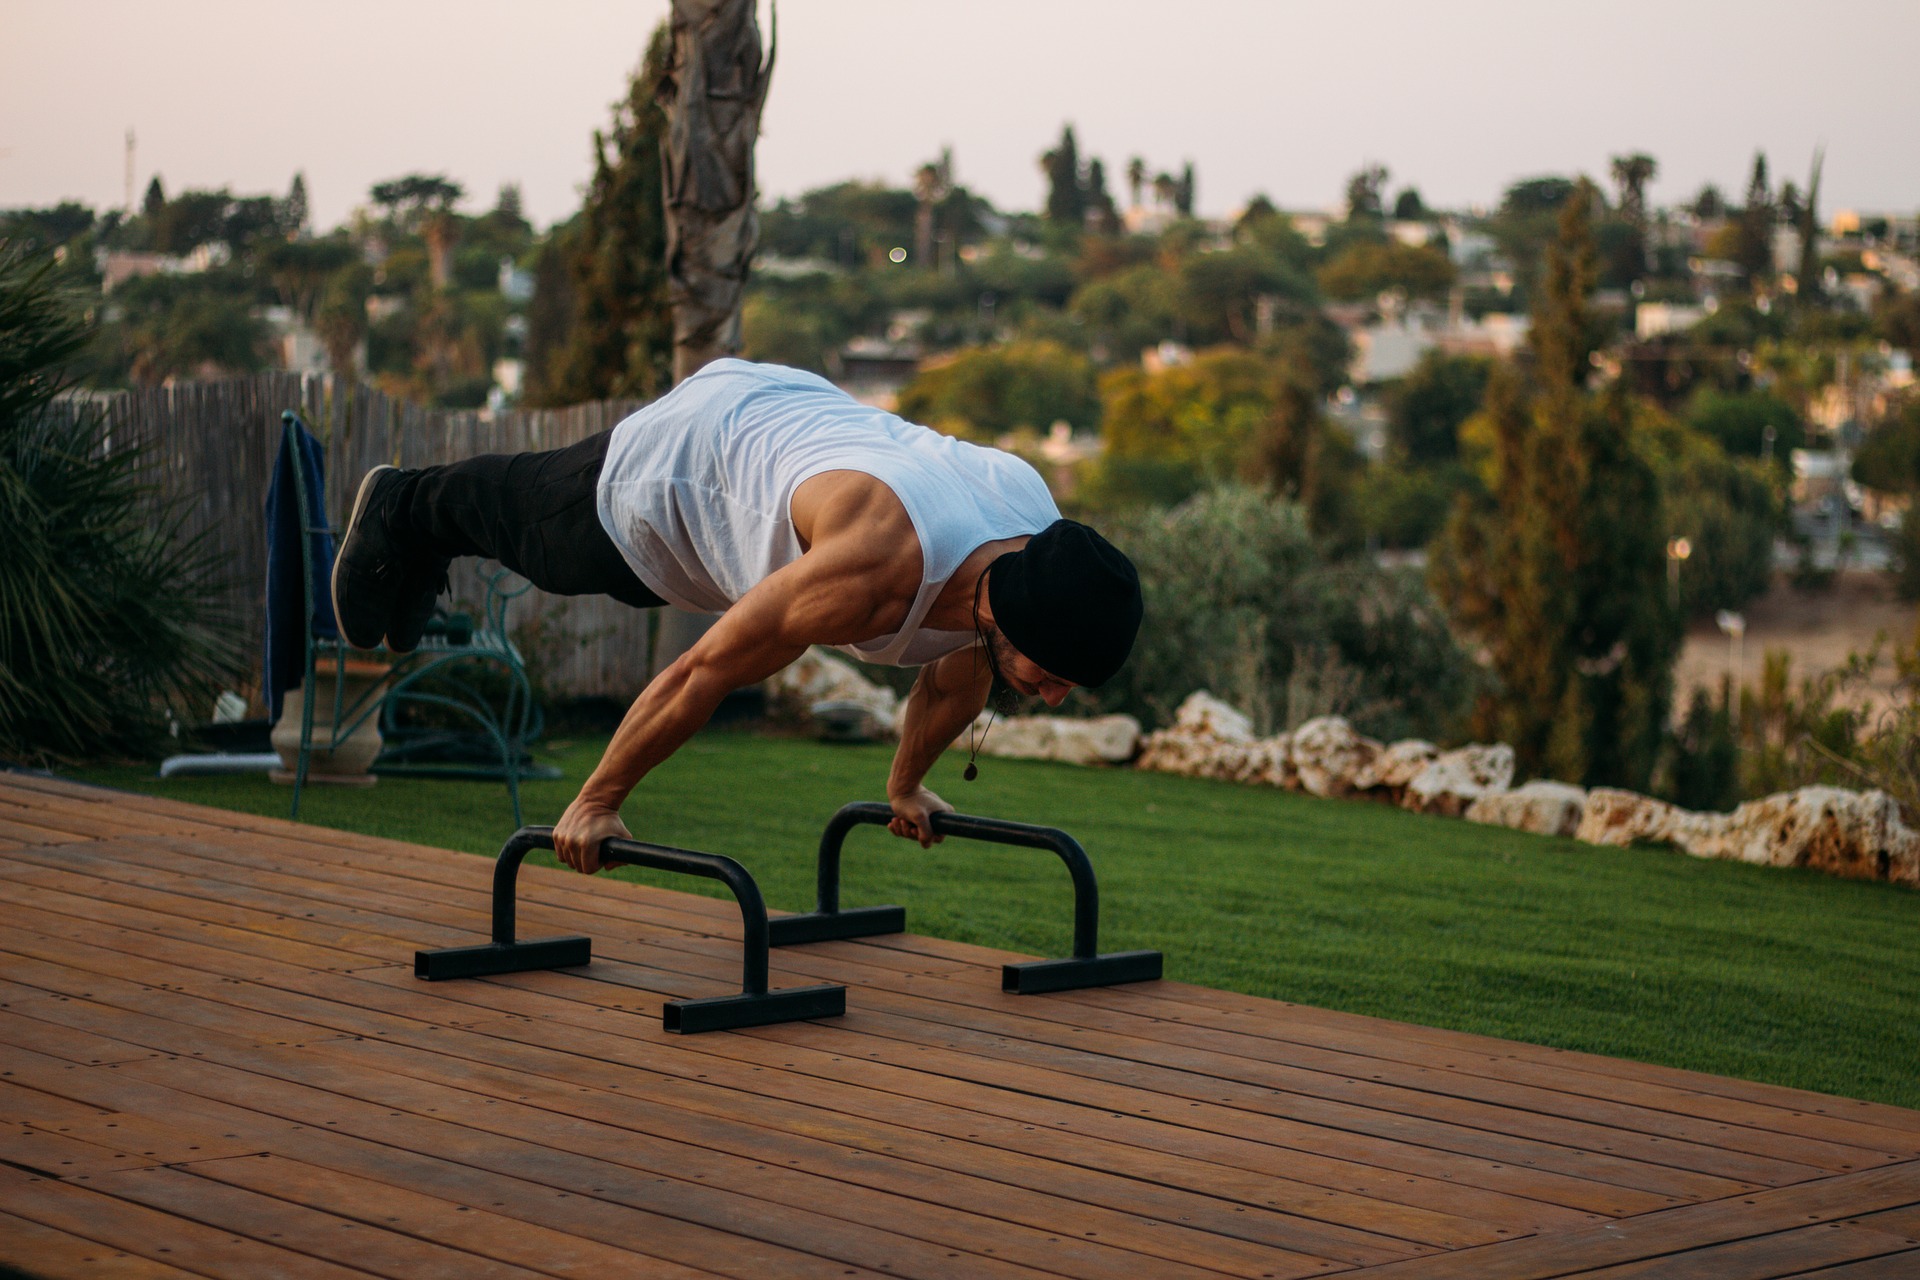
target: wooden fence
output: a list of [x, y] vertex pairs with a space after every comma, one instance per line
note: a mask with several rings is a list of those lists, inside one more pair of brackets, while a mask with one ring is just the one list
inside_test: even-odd
[[[417, 467], [489, 453], [564, 447], [613, 426], [644, 402], [601, 401], [562, 409], [505, 412], [447, 411], [395, 400], [351, 378], [266, 372], [245, 378], [185, 383], [94, 398], [107, 417], [110, 449], [145, 442], [163, 476], [163, 492], [184, 502], [186, 535], [205, 534], [227, 569], [229, 601], [246, 632], [257, 686], [264, 611], [266, 553], [263, 503], [281, 437], [281, 413], [296, 408], [326, 447], [328, 516], [334, 528], [342, 528], [359, 481], [366, 469], [381, 463]], [[512, 603], [507, 619], [547, 695], [633, 697], [649, 678], [649, 615], [601, 597], [556, 598], [534, 589]], [[477, 603], [485, 596], [476, 561], [455, 564], [451, 590], [455, 599]]]

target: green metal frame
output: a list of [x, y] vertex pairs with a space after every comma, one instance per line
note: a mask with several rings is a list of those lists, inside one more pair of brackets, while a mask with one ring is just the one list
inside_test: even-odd
[[[347, 703], [344, 676], [350, 648], [342, 639], [315, 635], [313, 534], [336, 532], [314, 513], [315, 495], [309, 494], [302, 469], [295, 466], [295, 491], [301, 526], [305, 659], [302, 725], [291, 812], [297, 819], [313, 750], [315, 676], [322, 660], [334, 663], [333, 740], [336, 744], [378, 713], [384, 726], [394, 726], [397, 707], [408, 702], [447, 708], [471, 720], [489, 741], [500, 760], [498, 774], [506, 782], [516, 827], [523, 825], [518, 779], [544, 772], [522, 762], [522, 745], [538, 736], [543, 724], [519, 652], [508, 636], [505, 619], [508, 604], [531, 588], [531, 584], [507, 585], [515, 576], [502, 567], [489, 574], [484, 620], [467, 643], [455, 643], [444, 634], [429, 635], [413, 653], [394, 656], [385, 676]], [[497, 707], [470, 682], [452, 674], [464, 665], [469, 669], [495, 667], [507, 681], [504, 705]], [[377, 771], [470, 776], [475, 770], [400, 762], [396, 765], [376, 764]], [[282, 414], [283, 435], [290, 449], [297, 445], [297, 429], [305, 426], [298, 413], [289, 409]]]

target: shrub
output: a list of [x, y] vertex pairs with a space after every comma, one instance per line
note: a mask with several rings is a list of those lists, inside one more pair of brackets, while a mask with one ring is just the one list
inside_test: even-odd
[[1252, 489], [1233, 487], [1207, 491], [1172, 509], [1116, 515], [1102, 530], [1134, 559], [1141, 575], [1147, 615], [1132, 657], [1115, 679], [1089, 699], [1099, 710], [1125, 710], [1151, 725], [1166, 722], [1183, 698], [1202, 687], [1248, 712], [1262, 733], [1291, 726], [1316, 714], [1342, 713], [1374, 736], [1448, 736], [1470, 697], [1475, 668], [1455, 644], [1417, 576], [1380, 570], [1369, 559], [1331, 559], [1309, 532], [1301, 507]]
[[5, 555], [0, 555], [0, 758], [37, 763], [150, 751], [165, 740], [169, 707], [206, 696], [239, 665], [232, 627], [217, 608], [207, 547], [180, 535], [179, 510], [159, 500], [146, 452], [138, 447], [109, 448], [102, 416], [83, 402], [60, 399], [67, 385], [64, 370], [90, 340], [88, 328], [52, 283], [49, 258], [34, 260], [0, 243], [0, 529], [6, 529]]

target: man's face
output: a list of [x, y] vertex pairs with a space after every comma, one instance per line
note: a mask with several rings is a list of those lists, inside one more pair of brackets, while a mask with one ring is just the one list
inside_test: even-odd
[[1069, 693], [1078, 685], [1053, 675], [1020, 653], [997, 629], [990, 636], [996, 667], [1006, 687], [1021, 695], [1041, 698], [1050, 707], [1059, 707]]

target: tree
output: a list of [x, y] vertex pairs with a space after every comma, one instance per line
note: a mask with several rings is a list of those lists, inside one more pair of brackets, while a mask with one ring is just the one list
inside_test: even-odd
[[1772, 274], [1773, 250], [1773, 232], [1777, 219], [1777, 209], [1769, 185], [1767, 162], [1764, 153], [1756, 153], [1743, 206], [1735, 225], [1732, 260], [1737, 264], [1748, 287], [1754, 289], [1762, 288]]
[[1799, 242], [1799, 256], [1796, 274], [1797, 297], [1805, 304], [1817, 303], [1822, 290], [1817, 207], [1824, 156], [1824, 148], [1815, 149], [1807, 192], [1799, 207], [1795, 221]]
[[1419, 191], [1411, 186], [1399, 191], [1393, 206], [1393, 218], [1400, 221], [1419, 221], [1427, 218], [1427, 210]]
[[1196, 190], [1194, 165], [1187, 161], [1183, 166], [1182, 174], [1177, 182], [1173, 196], [1173, 202], [1176, 212], [1183, 217], [1193, 217]]
[[0, 527], [5, 529], [6, 552], [0, 563], [0, 758], [27, 763], [134, 755], [166, 744], [169, 706], [182, 718], [193, 717], [240, 668], [236, 623], [220, 609], [213, 545], [183, 534], [180, 507], [157, 496], [162, 460], [145, 442], [112, 437], [103, 414], [85, 401], [62, 401], [71, 367], [94, 337], [78, 308], [53, 282], [51, 255], [30, 257], [0, 246]]
[[1148, 171], [1144, 159], [1135, 155], [1129, 160], [1126, 173], [1126, 178], [1129, 186], [1131, 207], [1140, 207], [1142, 192], [1147, 180]]
[[310, 219], [309, 199], [304, 174], [297, 171], [293, 177], [287, 196], [282, 205], [280, 222], [284, 233], [290, 237], [297, 236], [307, 229]]
[[1650, 154], [1636, 153], [1612, 157], [1610, 168], [1619, 196], [1619, 204], [1622, 215], [1644, 230], [1646, 222], [1646, 187], [1658, 173], [1658, 163]]
[[368, 330], [367, 303], [372, 284], [365, 266], [355, 265], [336, 272], [326, 280], [313, 314], [314, 327], [327, 351], [330, 369], [336, 374], [349, 375], [358, 372], [356, 353]]
[[1523, 770], [1584, 782], [1645, 787], [1664, 733], [1679, 626], [1665, 594], [1660, 495], [1653, 469], [1634, 447], [1629, 409], [1618, 383], [1598, 397], [1584, 390], [1593, 331], [1585, 302], [1596, 275], [1590, 228], [1592, 188], [1582, 181], [1561, 208], [1533, 333], [1534, 386], [1528, 388], [1508, 365], [1496, 370], [1483, 408], [1494, 442], [1490, 491], [1483, 499], [1462, 498], [1436, 547], [1431, 576], [1456, 625], [1485, 651], [1497, 686], [1476, 712], [1475, 730], [1513, 744]]
[[1485, 395], [1492, 364], [1483, 357], [1449, 355], [1436, 349], [1425, 353], [1415, 367], [1387, 390], [1388, 433], [1392, 448], [1402, 462], [1423, 465], [1450, 461], [1458, 456], [1458, 429], [1479, 407]]
[[150, 221], [158, 219], [164, 211], [167, 201], [160, 176], [156, 174], [151, 179], [145, 190], [141, 208], [142, 216]]
[[1348, 180], [1346, 191], [1347, 216], [1349, 220], [1380, 219], [1384, 216], [1383, 199], [1389, 171], [1385, 166], [1375, 163], [1368, 163]]
[[664, 205], [662, 152], [668, 124], [659, 100], [671, 50], [671, 29], [665, 22], [655, 29], [640, 65], [630, 78], [626, 98], [616, 106], [610, 131], [594, 136], [594, 175], [578, 220], [549, 244], [536, 265], [535, 296], [529, 317], [527, 402], [537, 405], [560, 405], [617, 397], [652, 397], [672, 383], [673, 317], [667, 274], [667, 219]]
[[1620, 262], [1611, 274], [1625, 282], [1636, 280], [1645, 273], [1648, 257], [1648, 223], [1646, 203], [1646, 187], [1658, 172], [1657, 161], [1650, 155], [1638, 152], [1611, 158], [1611, 173], [1618, 191], [1620, 213], [1627, 231], [1621, 253], [1614, 255]]
[[952, 190], [952, 163], [950, 150], [944, 149], [938, 162], [922, 165], [915, 175], [914, 192], [917, 203], [915, 223], [915, 264], [923, 269], [935, 268], [935, 209]]
[[1691, 209], [1695, 216], [1702, 221], [1716, 220], [1724, 216], [1726, 209], [1724, 197], [1716, 185], [1707, 182], [1699, 191], [1692, 202]]
[[1120, 225], [1117, 209], [1108, 191], [1103, 161], [1096, 157], [1090, 160], [1087, 166], [1084, 200], [1088, 217], [1095, 230], [1105, 235], [1111, 235], [1118, 231]]
[[1038, 341], [964, 349], [943, 364], [923, 370], [899, 392], [897, 410], [902, 416], [967, 438], [989, 441], [1017, 429], [1043, 433], [1059, 420], [1079, 430], [1091, 430], [1100, 423], [1100, 407], [1092, 366], [1086, 357], [1053, 342]]
[[463, 186], [441, 175], [414, 173], [396, 179], [374, 184], [370, 189], [370, 197], [384, 212], [386, 218], [405, 232], [417, 231], [422, 220], [431, 214], [448, 212], [465, 195]]
[[523, 210], [523, 201], [521, 187], [517, 182], [501, 183], [498, 191], [495, 206], [492, 212], [497, 221], [520, 226], [527, 226]]
[[683, 380], [712, 360], [741, 349], [741, 301], [758, 236], [753, 155], [775, 60], [772, 51], [763, 59], [754, 0], [673, 0], [670, 54], [657, 91], [668, 121], [663, 155], [667, 277], [672, 307], [675, 381]]
[[1359, 241], [1349, 245], [1316, 273], [1320, 287], [1329, 297], [1344, 300], [1370, 299], [1388, 289], [1400, 289], [1410, 298], [1444, 298], [1455, 278], [1455, 271], [1448, 255], [1432, 247], [1407, 245], [1398, 241], [1379, 242]]
[[1077, 230], [1084, 225], [1086, 208], [1081, 167], [1073, 127], [1069, 124], [1064, 126], [1059, 142], [1041, 156], [1041, 168], [1047, 179], [1048, 189], [1045, 211], [1047, 218], [1054, 223]]

